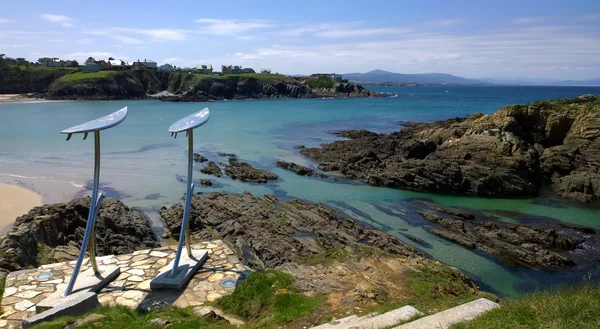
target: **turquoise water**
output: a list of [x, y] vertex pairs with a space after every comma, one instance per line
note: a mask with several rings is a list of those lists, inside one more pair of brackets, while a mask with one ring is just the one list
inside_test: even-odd
[[[474, 208], [489, 213], [501, 210], [518, 211], [526, 214], [551, 217], [556, 220], [600, 227], [600, 211], [552, 199], [510, 200], [447, 196], [375, 187], [344, 180], [337, 182], [301, 177], [273, 166], [276, 160], [292, 161], [304, 165], [315, 165], [293, 149], [296, 145], [315, 146], [337, 139], [330, 132], [343, 129], [363, 128], [379, 132], [389, 132], [399, 130], [398, 121], [431, 121], [466, 115], [476, 112], [491, 113], [504, 105], [575, 96], [588, 93], [600, 94], [600, 88], [514, 87], [372, 87], [378, 91], [390, 93], [390, 98], [366, 99], [338, 99], [225, 101], [212, 103], [167, 103], [154, 101], [6, 103], [0, 105], [0, 181], [26, 180], [44, 185], [44, 193], [62, 194], [65, 184], [82, 188], [78, 194], [85, 195], [92, 175], [93, 143], [91, 138], [85, 141], [75, 135], [69, 143], [58, 132], [63, 129], [128, 106], [130, 114], [122, 125], [102, 133], [102, 190], [109, 196], [119, 197], [129, 205], [142, 208], [149, 214], [158, 230], [161, 225], [156, 212], [160, 207], [181, 201], [185, 187], [187, 143], [185, 138], [172, 139], [167, 131], [170, 124], [184, 116], [208, 106], [212, 112], [210, 122], [195, 132], [195, 150], [213, 160], [226, 162], [226, 158], [217, 156], [218, 152], [235, 153], [242, 160], [280, 175], [279, 181], [263, 185], [247, 184], [225, 178], [207, 177], [196, 170], [194, 178], [209, 178], [218, 185], [211, 188], [199, 187], [197, 191], [251, 192], [256, 195], [268, 193], [281, 197], [295, 197], [325, 203], [350, 215], [397, 236], [407, 243], [418, 247], [436, 259], [459, 268], [473, 277], [485, 288], [502, 295], [513, 296], [523, 292], [551, 286], [555, 284], [580, 280], [586, 275], [599, 276], [597, 267], [562, 273], [552, 273], [502, 265], [490, 258], [463, 248], [432, 235], [423, 229], [424, 221], [415, 216], [411, 199], [427, 199], [444, 205]], [[418, 246], [403, 234], [409, 234], [423, 239], [425, 243]], [[516, 220], [508, 216], [500, 219], [510, 221]]]

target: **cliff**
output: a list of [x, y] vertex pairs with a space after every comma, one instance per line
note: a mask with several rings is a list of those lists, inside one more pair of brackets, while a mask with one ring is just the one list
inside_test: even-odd
[[72, 69], [54, 69], [37, 67], [23, 68], [5, 66], [0, 69], [0, 93], [38, 93], [36, 96], [48, 99], [87, 100], [106, 100], [154, 98], [167, 101], [204, 101], [229, 99], [270, 98], [305, 98], [328, 97], [362, 97], [377, 96], [378, 94], [354, 83], [335, 83], [331, 80], [331, 87], [312, 89], [304, 82], [287, 76], [275, 74], [234, 74], [222, 76], [211, 76], [192, 73], [177, 72], [145, 71], [103, 71], [92, 73], [85, 73]]
[[345, 132], [340, 136], [352, 138], [313, 148], [301, 149], [301, 153], [320, 162], [319, 168], [326, 171], [338, 171], [346, 177], [362, 179], [369, 184], [423, 191], [473, 195], [485, 197], [536, 197], [544, 185], [549, 185], [554, 192], [562, 197], [588, 203], [597, 202], [600, 196], [600, 99], [593, 95], [585, 95], [574, 99], [537, 102], [533, 104], [508, 106], [491, 115], [475, 114], [465, 118], [458, 118], [432, 123], [406, 123], [403, 130], [390, 134], [376, 134], [364, 131]]

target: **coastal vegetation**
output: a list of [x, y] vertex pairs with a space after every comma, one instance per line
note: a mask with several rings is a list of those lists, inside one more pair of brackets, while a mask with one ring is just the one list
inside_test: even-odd
[[[278, 271], [269, 270], [252, 274], [236, 288], [233, 294], [221, 298], [209, 304], [223, 310], [226, 314], [235, 315], [245, 320], [244, 328], [300, 328], [327, 322], [336, 317], [343, 317], [348, 315], [337, 315], [331, 310], [327, 300], [322, 296], [307, 297], [297, 292], [293, 284], [293, 278]], [[453, 325], [451, 329], [491, 328], [522, 329], [551, 328], [563, 329], [578, 328], [598, 328], [600, 324], [597, 314], [600, 304], [600, 288], [589, 283], [579, 286], [563, 287], [553, 291], [532, 293], [512, 299], [503, 299], [500, 303], [501, 307], [490, 311], [473, 320]], [[78, 320], [88, 319], [77, 328], [117, 327], [125, 329], [134, 328], [162, 328], [167, 325], [171, 328], [203, 328], [226, 329], [235, 327], [221, 317], [201, 316], [191, 308], [181, 308], [169, 307], [153, 311], [134, 310], [121, 306], [110, 306], [97, 309], [88, 314], [77, 317], [62, 317], [34, 327], [38, 329], [61, 329]], [[360, 314], [375, 312], [381, 313], [406, 305], [412, 305], [428, 314], [433, 314], [472, 300], [476, 298], [462, 287], [457, 286], [448, 275], [448, 270], [417, 273], [408, 279], [408, 297], [402, 302], [385, 304], [375, 307], [363, 309]], [[314, 313], [322, 319], [314, 323], [305, 320], [315, 321]]]
[[482, 328], [513, 329], [527, 329], [546, 328], [567, 329], [576, 328], [587, 329], [600, 328], [600, 319], [598, 315], [600, 308], [600, 285], [588, 283], [582, 286], [564, 287], [555, 291], [542, 291], [523, 296], [515, 299], [506, 300], [502, 303], [500, 308], [495, 309], [469, 322], [453, 325], [450, 329], [478, 329]]
[[295, 278], [288, 274], [273, 270], [268, 270], [260, 272], [253, 273], [238, 286], [231, 295], [225, 296], [212, 303], [227, 313], [232, 314], [252, 323], [256, 328], [264, 328], [271, 325], [284, 324], [306, 316], [318, 309], [326, 307], [326, 298], [320, 296], [308, 297], [302, 294], [293, 285]]
[[174, 72], [158, 71], [154, 69], [136, 70], [104, 70], [96, 72], [82, 72], [80, 68], [64, 67], [49, 67], [29, 65], [9, 65], [0, 63], [0, 93], [33, 93], [32, 97], [51, 99], [92, 100], [143, 99], [151, 97], [166, 101], [206, 101], [224, 99], [269, 98], [301, 98], [324, 97], [364, 97], [378, 95], [358, 85], [347, 83], [339, 83], [328, 78], [310, 79], [306, 81], [279, 74], [237, 73], [233, 74], [213, 75], [178, 71]]
[[112, 71], [99, 71], [97, 72], [86, 73], [82, 72], [75, 72], [71, 74], [67, 74], [62, 76], [55, 81], [55, 83], [67, 83], [76, 81], [87, 80], [94, 80], [109, 77], [117, 73], [118, 72]]

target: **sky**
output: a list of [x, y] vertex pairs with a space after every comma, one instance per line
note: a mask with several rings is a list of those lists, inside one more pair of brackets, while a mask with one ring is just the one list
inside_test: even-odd
[[379, 69], [402, 73], [446, 73], [469, 78], [503, 78], [592, 79], [600, 78], [600, 0], [553, 1], [497, 0], [460, 1], [342, 0], [265, 1], [261, 0], [189, 1], [166, 2], [162, 1], [60, 1], [2, 0], [0, 15], [0, 52], [10, 57], [24, 57], [33, 62], [43, 56], [82, 61], [91, 56], [100, 60], [110, 57], [127, 61], [151, 59], [161, 64], [166, 63], [184, 67], [211, 64], [219, 70], [222, 64], [237, 65], [287, 74], [306, 74], [320, 72], [351, 73]]

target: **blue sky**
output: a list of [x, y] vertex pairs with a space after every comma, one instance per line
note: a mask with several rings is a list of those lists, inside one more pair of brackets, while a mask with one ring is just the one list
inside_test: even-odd
[[12, 57], [23, 57], [34, 61], [44, 56], [83, 60], [89, 56], [100, 58], [114, 57], [128, 61], [144, 58], [184, 66], [233, 64], [256, 68], [271, 68], [275, 73], [304, 74], [316, 72], [364, 72], [375, 69], [406, 73], [442, 72], [471, 78], [492, 77], [524, 77], [566, 79], [588, 79], [600, 77], [600, 1], [589, 0], [581, 1], [513, 1], [398, 1], [359, 0], [295, 1], [146, 1], [142, 2], [124, 1], [57, 1], [47, 2], [2, 0], [0, 15], [0, 52]]

